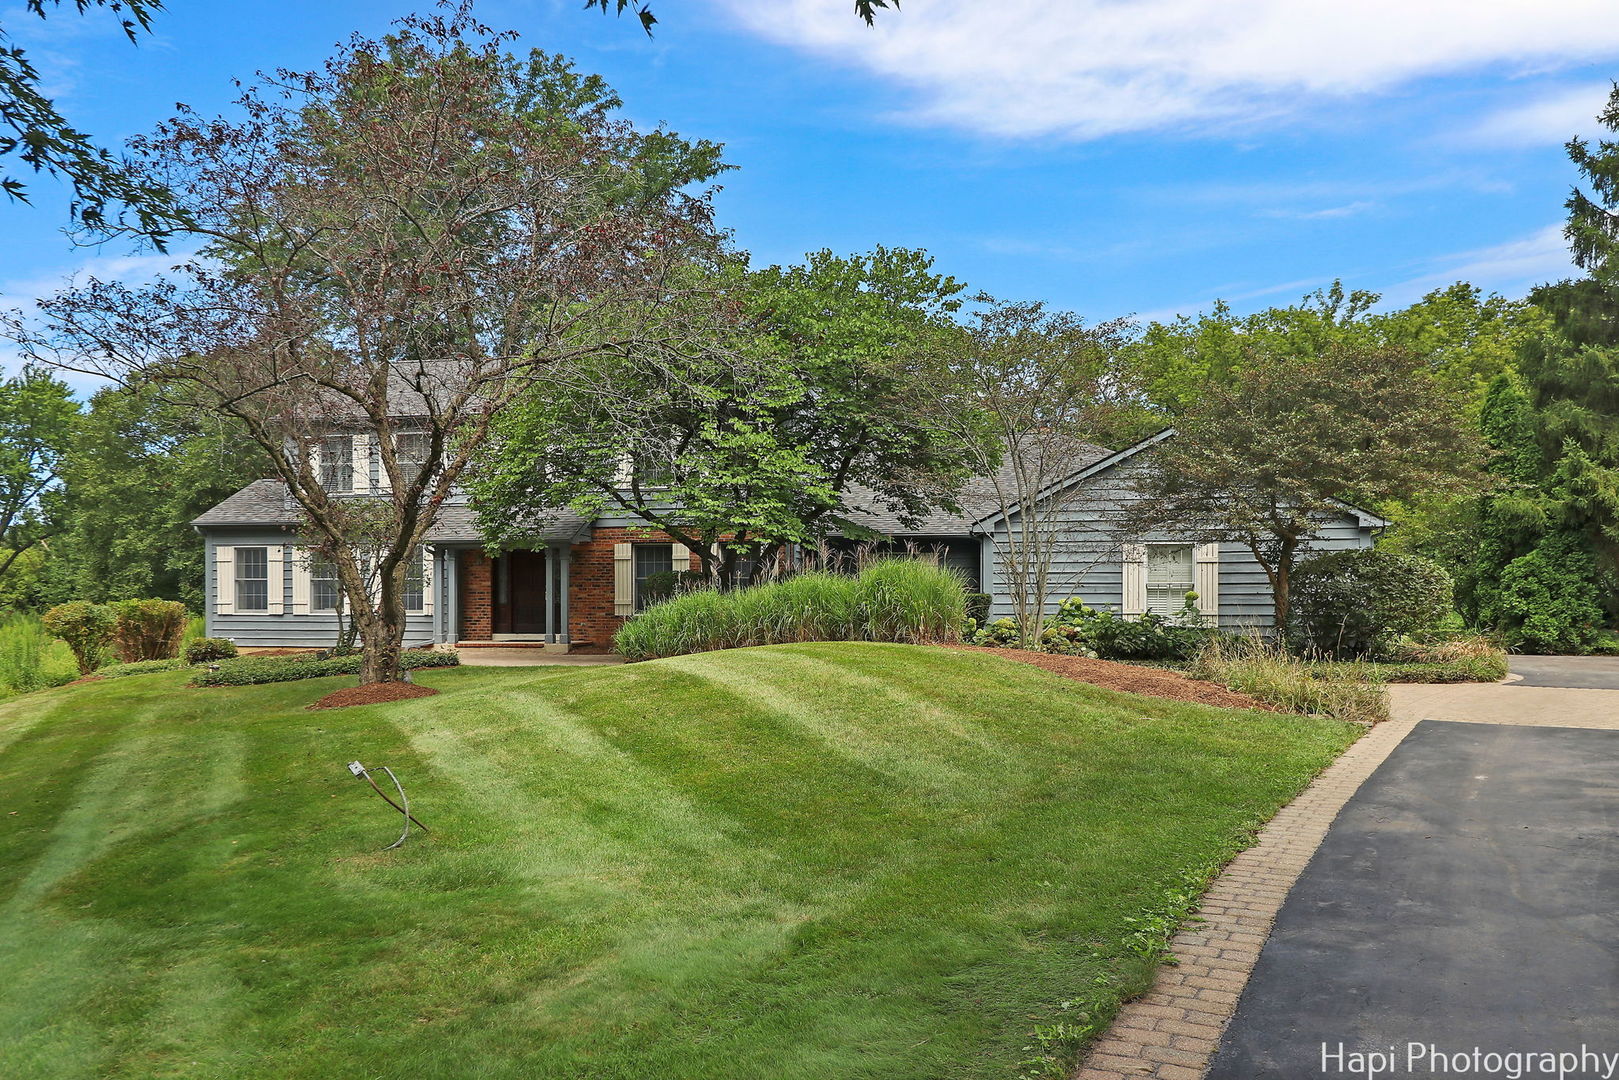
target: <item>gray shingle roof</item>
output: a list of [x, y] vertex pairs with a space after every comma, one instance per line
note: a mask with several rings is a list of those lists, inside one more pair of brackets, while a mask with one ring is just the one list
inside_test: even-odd
[[[254, 482], [193, 520], [191, 524], [200, 527], [264, 526], [289, 529], [296, 523], [297, 515], [288, 498], [285, 483], [276, 479], [262, 479]], [[427, 537], [431, 543], [481, 542], [481, 537], [473, 510], [464, 504], [452, 503], [442, 507]], [[582, 536], [589, 529], [590, 521], [570, 512], [560, 512], [549, 516], [538, 532], [538, 538], [547, 541], [563, 541]]]
[[[887, 535], [942, 536], [972, 534], [974, 524], [985, 518], [999, 513], [1002, 508], [996, 488], [996, 480], [989, 477], [977, 477], [966, 482], [955, 497], [961, 508], [960, 513], [936, 512], [926, 516], [919, 527], [907, 528], [900, 522], [898, 514], [883, 505], [875, 493], [862, 489], [851, 490], [851, 503], [860, 508], [847, 516], [849, 521]], [[1073, 448], [1070, 468], [1065, 475], [1075, 474], [1111, 455], [1113, 451], [1089, 443], [1076, 443]], [[1011, 465], [1004, 463], [998, 471], [998, 480], [1002, 490], [1009, 493], [1017, 490]]]

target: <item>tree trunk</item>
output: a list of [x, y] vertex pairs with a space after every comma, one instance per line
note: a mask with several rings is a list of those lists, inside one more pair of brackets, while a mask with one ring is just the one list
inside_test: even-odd
[[1290, 624], [1290, 579], [1291, 571], [1296, 555], [1296, 542], [1285, 541], [1280, 546], [1273, 586], [1274, 615], [1275, 627], [1279, 637], [1285, 642], [1288, 637]]

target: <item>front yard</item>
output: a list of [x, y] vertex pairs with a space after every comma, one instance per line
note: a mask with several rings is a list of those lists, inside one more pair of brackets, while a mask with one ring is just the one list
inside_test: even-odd
[[[1147, 980], [1159, 941], [1199, 880], [1355, 737], [1350, 724], [1111, 693], [987, 655], [895, 645], [819, 644], [736, 650], [613, 668], [444, 670], [418, 673], [439, 697], [314, 714], [303, 706], [350, 680], [326, 679], [239, 688], [181, 689], [186, 673], [163, 673], [42, 691], [0, 707], [0, 1074], [9, 1078], [186, 1077], [871, 1078], [1058, 1076], [1091, 1025]], [[399, 819], [343, 766], [353, 759], [396, 769], [430, 835], [386, 853]]]

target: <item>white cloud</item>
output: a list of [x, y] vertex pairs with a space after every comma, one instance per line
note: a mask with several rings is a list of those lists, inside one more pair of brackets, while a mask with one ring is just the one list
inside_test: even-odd
[[1522, 237], [1491, 246], [1443, 255], [1427, 261], [1430, 269], [1419, 275], [1384, 289], [1384, 303], [1398, 305], [1412, 302], [1427, 292], [1461, 281], [1510, 297], [1522, 296], [1534, 285], [1580, 275], [1580, 271], [1573, 263], [1561, 224], [1550, 224]]
[[[1292, 115], [1309, 105], [1392, 91], [1420, 78], [1491, 69], [1539, 73], [1619, 54], [1619, 28], [1610, 0], [1365, 0], [1350, 4], [1329, 0], [1060, 0], [905, 0], [902, 10], [880, 13], [876, 27], [868, 28], [850, 15], [847, 0], [715, 0], [750, 30], [764, 37], [857, 64], [915, 90], [915, 101], [897, 111], [912, 119], [1008, 137], [1046, 136], [1079, 139], [1176, 127], [1191, 134]], [[879, 91], [870, 97], [879, 112], [887, 97]]]
[[1365, 200], [1359, 200], [1347, 204], [1307, 210], [1275, 208], [1262, 211], [1260, 216], [1283, 219], [1304, 221], [1337, 219], [1359, 215], [1376, 208], [1376, 203]]
[[1488, 116], [1461, 136], [1464, 142], [1493, 147], [1515, 147], [1565, 143], [1571, 136], [1595, 134], [1600, 127], [1595, 118], [1605, 105], [1612, 88], [1611, 83], [1601, 82], [1560, 88], [1535, 99], [1500, 110]]
[[[185, 253], [115, 256], [93, 256], [74, 266], [25, 278], [0, 281], [0, 312], [21, 311], [25, 320], [37, 316], [36, 301], [90, 278], [121, 281], [132, 286], [149, 282], [188, 257]], [[0, 377], [12, 375], [23, 366], [23, 359], [13, 343], [0, 337]], [[86, 394], [106, 384], [105, 380], [83, 373], [57, 372], [59, 376], [79, 393]]]

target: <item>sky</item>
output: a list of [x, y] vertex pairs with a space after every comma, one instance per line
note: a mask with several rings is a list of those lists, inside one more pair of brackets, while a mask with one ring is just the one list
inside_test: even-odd
[[[926, 248], [940, 270], [1004, 299], [1038, 299], [1093, 320], [1194, 314], [1222, 297], [1241, 313], [1291, 301], [1338, 278], [1401, 305], [1460, 279], [1513, 298], [1572, 271], [1561, 235], [1562, 204], [1576, 178], [1562, 145], [1572, 134], [1588, 134], [1619, 70], [1619, 25], [1609, 0], [1197, 0], [905, 0], [870, 29], [854, 16], [852, 0], [651, 0], [659, 22], [651, 39], [633, 21], [582, 10], [583, 0], [479, 0], [480, 19], [521, 33], [520, 47], [565, 53], [616, 88], [632, 121], [724, 143], [730, 165], [716, 200], [720, 222], [757, 264], [792, 262], [810, 250], [865, 251], [878, 244]], [[0, 25], [34, 60], [65, 114], [108, 146], [149, 129], [182, 102], [204, 113], [229, 112], [238, 80], [264, 69], [315, 67], [349, 33], [378, 34], [420, 0], [169, 0], [150, 34], [132, 47], [104, 11], [78, 18], [68, 3], [42, 23], [17, 0], [0, 0]], [[0, 203], [0, 307], [24, 306], [78, 274], [143, 279], [165, 260], [127, 247], [77, 248], [63, 233], [66, 193], [43, 178], [31, 183], [32, 206]]]

